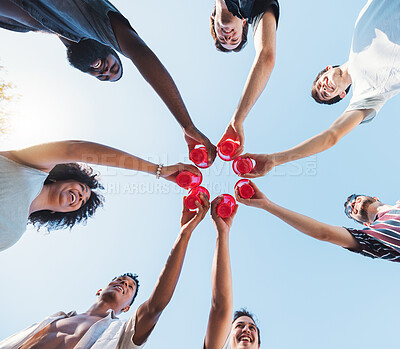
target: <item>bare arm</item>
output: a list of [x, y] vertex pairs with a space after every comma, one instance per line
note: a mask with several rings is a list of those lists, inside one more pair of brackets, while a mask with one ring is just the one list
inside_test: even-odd
[[372, 111], [369, 109], [367, 110], [353, 110], [344, 112], [328, 129], [290, 149], [285, 151], [273, 154], [276, 159], [277, 165], [303, 158], [327, 150], [333, 146], [341, 139], [361, 123], [366, 115], [367, 115]]
[[220, 141], [228, 138], [235, 139], [240, 141], [240, 146], [236, 152], [236, 156], [243, 152], [244, 146], [244, 137], [243, 124], [245, 119], [264, 89], [268, 81], [275, 64], [276, 46], [276, 19], [272, 11], [266, 11], [262, 17], [255, 32], [254, 39], [256, 54], [250, 71], [245, 84], [239, 103], [225, 132]]
[[217, 197], [212, 203], [212, 218], [217, 231], [217, 235], [216, 246], [213, 260], [212, 271], [212, 298], [208, 324], [204, 344], [204, 349], [221, 349], [229, 335], [231, 326], [233, 307], [233, 300], [231, 268], [229, 252], [229, 232], [233, 218], [237, 210], [237, 206], [232, 216], [225, 219], [220, 218], [216, 212], [216, 207], [221, 199]]
[[203, 206], [199, 204], [197, 213], [189, 212], [184, 204], [181, 221], [182, 226], [179, 234], [172, 249], [168, 259], [162, 271], [152, 294], [148, 300], [141, 305], [138, 309], [136, 316], [135, 333], [132, 341], [137, 345], [141, 345], [147, 340], [158, 320], [161, 314], [170, 301], [175, 290], [181, 271], [189, 240], [194, 229], [204, 217], [209, 208], [208, 198], [202, 195]]
[[244, 199], [239, 196], [238, 192], [236, 192], [236, 200], [249, 206], [261, 208], [272, 214], [303, 233], [316, 239], [329, 242], [349, 249], [359, 250], [360, 246], [354, 237], [343, 227], [326, 224], [282, 207], [272, 202], [259, 190], [255, 184], [251, 182], [255, 192], [254, 196], [250, 199]]
[[247, 115], [263, 91], [268, 81], [275, 64], [276, 46], [276, 20], [273, 12], [269, 11], [262, 16], [254, 36], [254, 40], [256, 52], [255, 58], [247, 79], [240, 101], [234, 114], [232, 119], [234, 123], [243, 123]]
[[347, 111], [342, 114], [328, 129], [290, 149], [281, 152], [269, 154], [244, 154], [243, 156], [253, 157], [256, 162], [255, 168], [249, 173], [241, 176], [248, 178], [253, 178], [263, 176], [274, 167], [285, 163], [310, 156], [326, 150], [334, 146], [337, 142], [361, 123], [365, 117], [367, 115], [371, 112], [371, 108], [366, 110], [357, 110]]
[[[115, 167], [150, 173], [155, 175], [157, 171], [158, 165], [147, 161], [123, 151], [97, 143], [84, 141], [76, 141], [70, 140], [68, 141], [61, 141], [41, 144], [19, 150], [4, 152], [0, 152], [0, 154], [12, 160], [21, 164], [48, 172], [56, 165], [61, 163], [80, 162], [85, 162], [93, 164]], [[178, 164], [176, 165], [166, 166], [162, 169], [161, 176], [166, 179], [174, 181], [175, 176], [179, 170], [186, 169], [198, 175], [200, 171], [193, 165]]]
[[185, 106], [181, 96], [171, 76], [154, 53], [136, 33], [116, 16], [110, 16], [113, 29], [122, 53], [132, 61], [144, 78], [152, 87], [164, 102], [184, 131], [188, 145], [193, 148], [192, 144], [194, 140], [202, 144], [207, 148], [208, 158], [210, 164], [214, 161], [215, 155], [215, 148], [206, 136], [199, 131], [193, 123]]

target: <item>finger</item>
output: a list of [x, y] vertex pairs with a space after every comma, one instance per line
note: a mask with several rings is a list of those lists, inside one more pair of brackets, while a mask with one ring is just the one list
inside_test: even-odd
[[231, 215], [232, 220], [234, 218], [236, 214], [238, 209], [238, 205], [236, 204], [234, 209]]
[[182, 213], [185, 213], [189, 211], [190, 210], [186, 207], [185, 203], [185, 199], [186, 201], [187, 196], [183, 196], [183, 204], [182, 202], [183, 208]]
[[217, 213], [216, 209], [218, 205], [222, 199], [222, 196], [219, 196], [215, 198], [211, 203], [211, 214], [213, 217], [217, 217], [218, 216]]
[[234, 159], [240, 156], [240, 155], [243, 151], [244, 149], [244, 145], [240, 145], [236, 150], [233, 156], [232, 155], [232, 159]]
[[202, 175], [200, 170], [195, 166], [190, 164], [183, 164], [181, 171], [182, 170], [186, 170], [192, 173], [198, 175], [196, 176], [200, 176]]

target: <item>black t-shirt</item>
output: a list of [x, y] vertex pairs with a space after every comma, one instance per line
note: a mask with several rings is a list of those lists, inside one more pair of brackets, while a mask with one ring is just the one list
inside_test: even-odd
[[266, 11], [272, 10], [275, 16], [277, 26], [278, 25], [279, 13], [279, 4], [277, 0], [224, 0], [229, 11], [235, 16], [242, 19], [243, 18], [247, 19], [248, 23], [253, 25], [254, 30], [256, 29], [261, 18]]

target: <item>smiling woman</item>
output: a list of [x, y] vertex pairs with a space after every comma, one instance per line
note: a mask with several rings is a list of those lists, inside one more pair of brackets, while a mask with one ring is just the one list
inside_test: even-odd
[[95, 175], [91, 169], [77, 164], [74, 162], [89, 162], [95, 164], [122, 168], [149, 173], [175, 182], [177, 174], [182, 170], [187, 170], [199, 176], [200, 171], [192, 165], [179, 164], [170, 166], [157, 165], [122, 151], [96, 143], [81, 141], [62, 141], [38, 145], [20, 150], [0, 152], [0, 251], [5, 249], [16, 243], [24, 232], [28, 221], [38, 228], [44, 226], [49, 230], [65, 228], [71, 228], [77, 223], [86, 222], [87, 218], [93, 216], [97, 208], [103, 204], [103, 197], [95, 191], [102, 188]]

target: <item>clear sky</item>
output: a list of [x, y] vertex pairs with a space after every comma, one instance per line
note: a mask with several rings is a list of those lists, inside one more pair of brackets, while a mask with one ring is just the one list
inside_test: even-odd
[[[313, 349], [395, 347], [398, 325], [397, 306], [393, 306], [400, 284], [397, 264], [365, 258], [335, 246], [308, 238], [264, 211], [240, 206], [231, 231], [231, 253], [235, 308], [246, 307], [258, 316], [263, 348], [286, 349], [298, 348]], [[139, 273], [141, 286], [136, 302], [136, 307], [149, 297], [178, 233], [183, 191], [168, 182], [140, 173], [97, 167], [106, 186], [106, 203], [89, 222], [70, 231], [38, 232], [30, 227], [17, 244], [0, 254], [0, 324], [1, 339], [59, 310], [84, 312], [95, 300], [95, 293], [114, 276], [129, 271]], [[123, 58], [125, 77], [118, 83], [102, 83], [70, 67], [65, 58], [65, 49], [56, 36], [45, 34], [21, 34], [0, 30], [1, 63], [7, 70], [6, 78], [14, 83], [20, 98], [16, 103], [13, 118], [14, 129], [0, 140], [2, 150], [55, 140], [72, 139], [90, 140], [119, 148], [154, 162], [174, 163], [187, 160], [186, 146], [180, 128], [159, 98], [129, 61]], [[348, 100], [331, 107], [318, 105], [310, 98], [310, 86], [316, 74], [328, 64], [341, 64], [347, 60], [355, 20], [365, 0], [308, 1], [304, 2], [290, 0], [281, 2], [281, 16], [278, 29], [276, 65], [266, 89], [245, 121], [246, 152], [267, 153], [287, 149], [325, 129], [345, 110]], [[208, 27], [208, 17], [213, 5], [212, 1], [114, 1], [114, 3], [158, 56], [173, 77], [197, 126], [215, 143], [219, 140], [237, 104], [254, 57], [254, 47], [251, 35], [247, 47], [240, 54], [222, 54], [214, 49]], [[386, 104], [373, 122], [358, 127], [331, 149], [321, 154], [276, 168], [266, 176], [254, 181], [276, 203], [330, 224], [358, 227], [343, 214], [343, 203], [350, 193], [377, 195], [385, 203], [394, 204], [399, 197], [397, 181], [400, 166], [395, 154], [398, 147], [397, 115], [400, 99], [395, 98]], [[146, 349], [172, 348], [177, 349], [200, 348], [205, 334], [211, 297], [210, 274], [216, 233], [208, 215], [193, 234], [176, 292], [147, 343]], [[229, 164], [217, 159], [211, 168], [203, 171], [204, 181], [213, 198], [222, 193], [233, 193], [233, 186], [237, 179]]]

